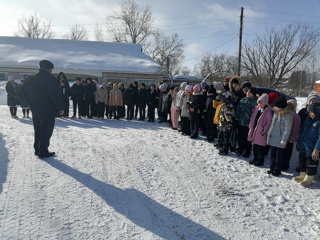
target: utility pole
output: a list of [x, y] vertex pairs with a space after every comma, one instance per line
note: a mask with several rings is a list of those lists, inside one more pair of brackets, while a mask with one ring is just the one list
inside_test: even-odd
[[243, 20], [243, 12], [244, 8], [242, 6], [241, 8], [240, 22], [240, 26], [239, 41], [239, 45], [238, 66], [238, 76], [240, 76], [241, 72], [241, 58], [242, 42], [242, 36]]

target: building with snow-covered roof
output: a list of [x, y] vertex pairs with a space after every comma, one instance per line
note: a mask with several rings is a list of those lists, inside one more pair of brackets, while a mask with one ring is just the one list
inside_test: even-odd
[[126, 85], [134, 81], [150, 83], [156, 83], [164, 79], [166, 72], [157, 62], [147, 55], [142, 52], [142, 46], [138, 44], [121, 43], [88, 41], [82, 41], [58, 39], [25, 38], [17, 37], [0, 37], [0, 80], [6, 80], [9, 75], [13, 76], [17, 79], [25, 78], [30, 75], [38, 71], [39, 67], [38, 64], [40, 60], [46, 59], [50, 61], [54, 64], [53, 74], [57, 75], [60, 72], [64, 72], [69, 80], [73, 80], [78, 77], [83, 78], [90, 77], [100, 82], [112, 82], [117, 83], [122, 82]]

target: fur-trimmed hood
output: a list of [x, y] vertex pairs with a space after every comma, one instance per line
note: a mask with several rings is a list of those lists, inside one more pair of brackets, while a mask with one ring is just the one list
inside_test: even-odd
[[[229, 82], [229, 86], [230, 92], [235, 92], [241, 90], [241, 84], [242, 86], [241, 80], [239, 76], [235, 76], [231, 78]], [[233, 85], [233, 83], [236, 79], [239, 83], [238, 82], [238, 86], [235, 90], [232, 85]]]

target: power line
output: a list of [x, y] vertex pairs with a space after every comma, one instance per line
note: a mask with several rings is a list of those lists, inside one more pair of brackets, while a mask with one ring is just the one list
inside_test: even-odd
[[239, 37], [237, 36], [235, 36], [235, 37], [218, 46], [217, 47], [206, 52], [193, 58], [182, 61], [185, 62], [197, 59], [200, 57], [205, 55], [216, 50], [217, 49], [225, 45], [235, 39]]

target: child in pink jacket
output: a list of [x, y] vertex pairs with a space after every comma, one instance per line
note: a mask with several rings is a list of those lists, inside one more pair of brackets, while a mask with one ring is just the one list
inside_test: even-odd
[[251, 141], [253, 144], [253, 151], [254, 159], [248, 162], [256, 166], [260, 166], [264, 164], [264, 149], [267, 144], [267, 133], [271, 125], [272, 121], [272, 109], [270, 105], [268, 105], [269, 95], [264, 92], [257, 100], [258, 105], [254, 108], [252, 116], [251, 115], [249, 126], [248, 141]]

